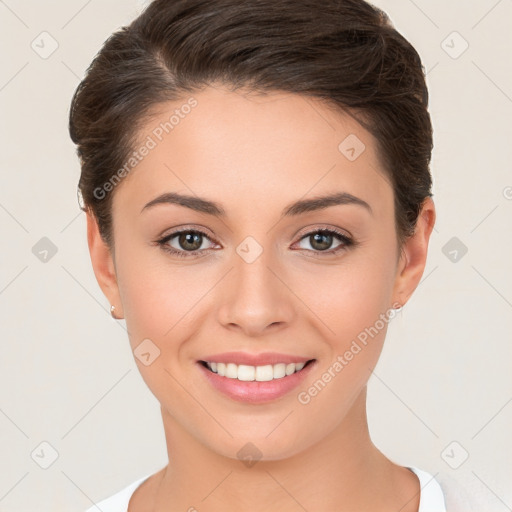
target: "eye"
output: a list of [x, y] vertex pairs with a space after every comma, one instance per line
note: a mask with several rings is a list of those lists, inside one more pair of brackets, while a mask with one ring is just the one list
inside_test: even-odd
[[[300, 241], [305, 241], [309, 243], [314, 252], [326, 254], [333, 254], [352, 246], [355, 245], [354, 240], [342, 233], [334, 229], [319, 229], [321, 230], [312, 231], [303, 236]], [[333, 243], [337, 239], [340, 243], [331, 249]]]
[[[205, 240], [210, 240], [210, 237], [203, 231], [196, 229], [185, 229], [168, 234], [155, 242], [165, 251], [179, 257], [196, 257], [201, 255], [207, 254], [212, 247], [204, 247]], [[355, 245], [356, 243], [352, 238], [335, 229], [329, 229], [328, 228], [311, 231], [300, 238], [299, 243], [305, 241], [310, 244], [311, 249], [300, 247], [301, 250], [316, 253], [322, 256], [337, 253], [350, 247]], [[337, 240], [340, 242], [333, 248], [331, 248], [333, 243]]]
[[164, 250], [172, 254], [182, 257], [188, 257], [195, 256], [200, 252], [205, 252], [206, 249], [203, 244], [205, 240], [209, 240], [208, 235], [202, 231], [195, 229], [189, 229], [174, 232], [165, 236], [157, 242]]

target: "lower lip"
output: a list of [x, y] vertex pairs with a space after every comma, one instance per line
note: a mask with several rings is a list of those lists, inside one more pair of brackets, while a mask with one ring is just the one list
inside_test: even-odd
[[232, 399], [243, 402], [254, 403], [265, 403], [282, 397], [298, 386], [307, 376], [315, 365], [317, 361], [312, 361], [300, 371], [285, 377], [262, 382], [256, 381], [241, 381], [237, 379], [222, 377], [206, 368], [201, 362], [197, 363], [200, 369], [210, 383], [215, 388]]

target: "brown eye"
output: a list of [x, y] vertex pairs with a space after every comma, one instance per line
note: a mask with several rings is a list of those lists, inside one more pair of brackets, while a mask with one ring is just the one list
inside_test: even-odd
[[189, 230], [191, 229], [174, 232], [157, 241], [157, 242], [164, 250], [174, 255], [179, 256], [191, 257], [202, 253], [206, 253], [211, 247], [203, 247], [203, 242], [210, 239], [207, 234], [197, 230]]
[[[322, 252], [333, 253], [343, 249], [352, 245], [353, 243], [349, 237], [332, 230], [316, 230], [318, 231], [311, 232], [302, 237], [301, 242], [307, 240], [312, 249], [313, 252]], [[332, 249], [333, 243], [336, 239], [340, 242], [338, 244]], [[308, 248], [300, 247], [304, 250]]]
[[319, 232], [312, 235], [309, 235], [309, 239], [312, 247], [315, 249], [322, 251], [330, 248], [333, 242], [333, 236], [325, 232]]
[[188, 251], [193, 251], [201, 249], [203, 234], [196, 232], [182, 232], [178, 237], [178, 242], [181, 248]]

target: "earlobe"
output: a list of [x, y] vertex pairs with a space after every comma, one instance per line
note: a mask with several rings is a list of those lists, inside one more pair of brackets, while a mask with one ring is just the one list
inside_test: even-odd
[[417, 222], [414, 234], [405, 242], [396, 275], [393, 296], [393, 300], [404, 306], [418, 285], [424, 272], [428, 251], [428, 245], [435, 222], [436, 217], [435, 206], [431, 198], [427, 197], [424, 201]]
[[109, 302], [111, 306], [115, 306], [116, 318], [122, 318], [122, 308], [113, 258], [111, 250], [100, 234], [97, 221], [93, 213], [89, 210], [86, 211], [87, 223], [87, 237], [90, 256], [95, 276], [100, 287]]

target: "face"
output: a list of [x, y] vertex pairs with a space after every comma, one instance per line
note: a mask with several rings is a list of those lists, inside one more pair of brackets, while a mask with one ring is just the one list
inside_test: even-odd
[[[264, 459], [281, 459], [305, 450], [351, 421], [350, 409], [364, 391], [371, 372], [379, 357], [394, 304], [405, 302], [423, 272], [425, 237], [419, 244], [419, 258], [411, 251], [408, 260], [418, 264], [411, 272], [397, 251], [392, 189], [379, 161], [375, 139], [349, 116], [332, 111], [318, 100], [282, 93], [263, 95], [210, 87], [180, 101], [162, 104], [139, 133], [139, 145], [148, 148], [128, 176], [115, 189], [112, 203], [115, 275], [110, 283], [103, 277], [102, 288], [125, 318], [135, 360], [147, 385], [160, 403], [166, 420], [215, 452], [233, 458], [247, 441], [257, 446]], [[93, 263], [98, 276], [100, 269], [92, 244]], [[323, 202], [310, 200], [337, 195], [337, 199]]]

